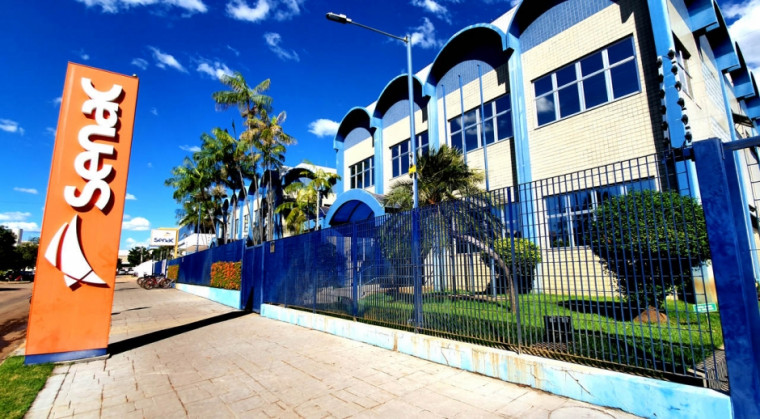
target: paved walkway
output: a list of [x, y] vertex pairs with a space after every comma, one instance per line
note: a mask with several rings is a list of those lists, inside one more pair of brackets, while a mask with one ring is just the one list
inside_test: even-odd
[[111, 329], [111, 356], [107, 359], [58, 366], [28, 413], [29, 418], [88, 417], [151, 418], [198, 417], [206, 418], [259, 417], [458, 417], [573, 418], [634, 418], [620, 411], [602, 408], [418, 359], [413, 357], [292, 325], [262, 318], [255, 314], [241, 314], [219, 304], [175, 290], [144, 290], [126, 279], [117, 283]]

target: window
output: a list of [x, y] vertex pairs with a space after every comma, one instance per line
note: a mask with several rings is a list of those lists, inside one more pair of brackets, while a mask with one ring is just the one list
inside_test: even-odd
[[655, 190], [655, 183], [653, 179], [645, 179], [637, 181], [591, 189], [587, 189], [564, 194], [545, 197], [544, 201], [550, 245], [552, 248], [572, 246], [582, 246], [588, 244], [589, 226], [595, 208], [611, 196], [620, 196], [632, 191]]
[[639, 91], [639, 80], [635, 57], [633, 39], [629, 37], [606, 48], [534, 81], [538, 127], [615, 100]]
[[676, 60], [678, 67], [677, 81], [680, 82], [682, 91], [692, 98], [691, 76], [689, 72], [688, 61], [690, 55], [683, 45], [676, 39], [675, 41], [676, 51]]
[[[396, 177], [408, 173], [411, 162], [410, 141], [406, 140], [391, 147], [392, 177]], [[429, 143], [427, 130], [424, 132], [417, 135], [417, 141], [416, 145], [418, 154], [427, 154], [429, 151]]]
[[[509, 138], [513, 136], [513, 131], [510, 96], [507, 94], [484, 104], [483, 109], [484, 116], [480, 116], [480, 107], [470, 110], [462, 116], [458, 116], [449, 121], [450, 143], [452, 148], [469, 151], [482, 147], [482, 130], [485, 126], [486, 145]], [[464, 133], [464, 144], [463, 141], [463, 131]], [[482, 119], [484, 123], [480, 124]]]
[[356, 188], [360, 189], [370, 187], [374, 185], [374, 157], [371, 157], [356, 164], [350, 166], [350, 184], [352, 189]]

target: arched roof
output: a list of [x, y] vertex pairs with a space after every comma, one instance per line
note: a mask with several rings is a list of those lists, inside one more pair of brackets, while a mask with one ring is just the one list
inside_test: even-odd
[[540, 16], [548, 10], [567, 0], [531, 0], [529, 1], [524, 1], [519, 4], [515, 13], [509, 26], [508, 32], [518, 38], [522, 32]]
[[332, 205], [325, 218], [325, 226], [333, 226], [367, 220], [385, 214], [385, 210], [379, 201], [379, 196], [370, 193], [361, 189], [352, 189], [339, 195], [336, 200]]
[[432, 64], [427, 81], [431, 85], [435, 86], [448, 71], [457, 64], [462, 61], [474, 58], [480, 59], [490, 63], [493, 68], [501, 64], [495, 61], [499, 58], [493, 52], [501, 53], [507, 49], [507, 44], [504, 32], [496, 26], [489, 24], [478, 24], [464, 28], [451, 37], [439, 52]]
[[354, 107], [345, 115], [341, 121], [334, 139], [333, 144], [336, 151], [341, 148], [338, 143], [343, 143], [345, 140], [347, 135], [353, 130], [357, 128], [363, 128], [372, 134], [374, 132], [374, 128], [371, 123], [371, 116], [365, 107]]
[[[382, 118], [389, 109], [396, 103], [402, 100], [408, 100], [409, 96], [408, 89], [408, 74], [403, 74], [396, 77], [387, 84], [378, 98], [373, 114], [374, 118]], [[413, 76], [413, 90], [415, 103], [419, 105], [422, 104], [423, 95], [422, 92], [422, 82], [415, 76]]]

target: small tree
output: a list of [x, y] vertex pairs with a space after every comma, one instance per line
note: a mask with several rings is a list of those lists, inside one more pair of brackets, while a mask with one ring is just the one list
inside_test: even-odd
[[[498, 239], [494, 242], [494, 250], [504, 263], [507, 270], [511, 271], [510, 275], [498, 264], [494, 265], [497, 270], [496, 285], [496, 293], [505, 293], [513, 283], [513, 279], [517, 279], [517, 293], [524, 293], [532, 291], [535, 268], [542, 260], [540, 248], [530, 240], [523, 238], [504, 238]], [[490, 262], [491, 258], [485, 251], [480, 254], [482, 261], [486, 263]]]
[[588, 239], [592, 249], [610, 271], [616, 275], [620, 292], [641, 311], [649, 307], [661, 309], [664, 305], [666, 295], [687, 286], [692, 279], [691, 270], [709, 261], [710, 254], [704, 215], [701, 205], [692, 197], [680, 195], [676, 192], [667, 192], [646, 190], [609, 198], [595, 210]]

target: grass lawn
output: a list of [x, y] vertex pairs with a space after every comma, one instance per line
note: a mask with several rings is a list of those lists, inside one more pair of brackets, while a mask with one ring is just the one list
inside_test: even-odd
[[0, 418], [10, 419], [21, 418], [25, 415], [38, 393], [44, 386], [54, 367], [53, 363], [28, 366], [23, 365], [24, 357], [20, 356], [14, 356], [6, 359], [0, 366]]
[[[476, 343], [506, 347], [520, 346], [527, 350], [548, 340], [544, 320], [544, 316], [569, 316], [572, 322], [572, 337], [561, 353], [586, 359], [676, 374], [693, 375], [688, 371], [723, 344], [719, 313], [697, 314], [685, 302], [668, 300], [661, 312], [667, 315], [667, 320], [660, 323], [641, 323], [633, 320], [639, 313], [621, 300], [548, 294], [519, 294], [519, 316], [509, 310], [508, 296], [502, 295], [493, 300], [484, 295], [465, 296], [430, 293], [423, 297], [423, 332]], [[359, 318], [370, 322], [408, 329], [413, 315], [412, 296], [404, 294], [378, 293], [359, 300]], [[345, 311], [348, 307], [339, 306], [325, 307], [320, 311]]]

